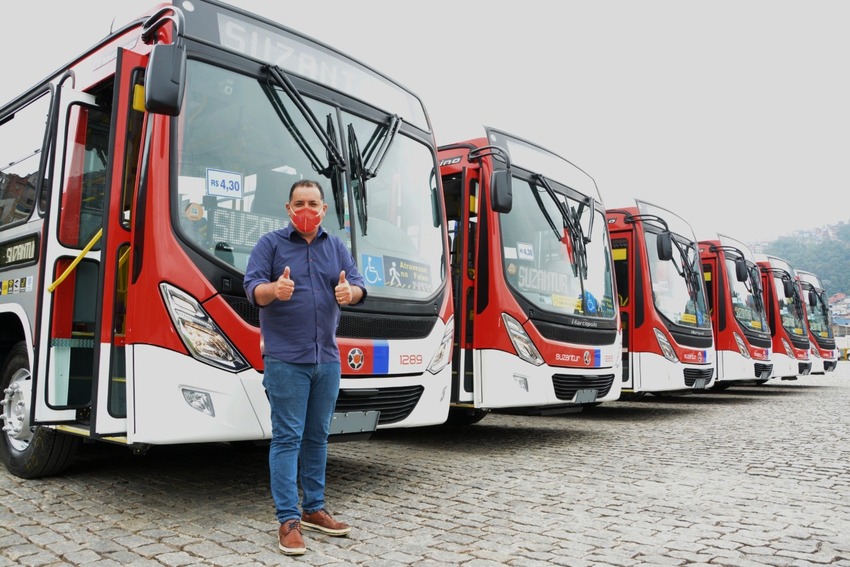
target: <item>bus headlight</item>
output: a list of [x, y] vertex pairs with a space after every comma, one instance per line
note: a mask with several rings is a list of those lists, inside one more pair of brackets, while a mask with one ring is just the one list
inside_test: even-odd
[[673, 348], [664, 334], [660, 329], [653, 328], [658, 343], [665, 358], [672, 362], [678, 362], [679, 360]]
[[818, 348], [816, 346], [812, 345], [810, 349], [811, 355], [816, 358], [821, 358], [821, 355]]
[[451, 359], [453, 345], [454, 327], [454, 318], [452, 315], [446, 323], [446, 329], [442, 341], [427, 368], [430, 373], [435, 374], [439, 373], [448, 363]]
[[734, 339], [741, 355], [745, 358], [749, 359], [750, 355], [748, 350], [743, 340], [737, 332], [733, 332]]
[[519, 322], [508, 314], [503, 313], [502, 316], [507, 331], [515, 350], [520, 358], [534, 365], [539, 366], [543, 364], [544, 360], [530, 338], [524, 330]]
[[790, 358], [795, 359], [796, 357], [794, 352], [787, 341], [783, 338], [781, 341], [786, 353], [786, 355]]
[[178, 289], [166, 283], [161, 283], [160, 288], [164, 301], [172, 321], [183, 343], [194, 358], [212, 366], [233, 372], [241, 371], [249, 366], [214, 322], [195, 299]]

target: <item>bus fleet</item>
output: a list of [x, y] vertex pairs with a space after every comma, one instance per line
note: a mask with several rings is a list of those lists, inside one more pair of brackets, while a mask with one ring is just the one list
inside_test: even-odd
[[259, 237], [288, 223], [284, 207], [292, 182], [310, 177], [322, 183], [329, 208], [323, 227], [346, 242], [367, 282], [368, 298], [362, 305], [343, 307], [338, 332], [343, 376], [331, 432], [335, 439], [366, 439], [380, 429], [477, 422], [493, 410], [540, 414], [567, 412], [644, 395], [723, 389], [737, 382], [785, 379], [834, 370], [838, 358], [821, 280], [775, 257], [755, 255], [731, 236], [698, 242], [687, 220], [663, 207], [639, 200], [624, 208], [607, 208], [592, 176], [534, 141], [487, 127], [484, 136], [437, 146], [427, 111], [420, 98], [390, 78], [314, 38], [217, 0], [179, 0], [153, 6], [0, 108], [0, 190], [0, 460], [16, 477], [36, 478], [64, 472], [82, 439], [120, 444], [139, 453], [154, 445], [269, 440], [271, 432], [257, 311], [246, 298], [241, 284], [249, 253]]

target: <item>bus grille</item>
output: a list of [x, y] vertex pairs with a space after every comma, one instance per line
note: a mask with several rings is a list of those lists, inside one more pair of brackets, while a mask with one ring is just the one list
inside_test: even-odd
[[[388, 316], [363, 313], [351, 314], [342, 312], [337, 333], [337, 337], [392, 340], [390, 339], [418, 339], [428, 337], [439, 319], [435, 316], [416, 317], [397, 315]], [[259, 310], [244, 297], [233, 296], [222, 294], [222, 297], [244, 321], [253, 326], [259, 327]]]
[[535, 319], [531, 319], [531, 321], [541, 335], [548, 340], [575, 344], [600, 346], [601, 345], [611, 345], [616, 341], [617, 329], [598, 329], [575, 327], [549, 323]]
[[706, 384], [711, 380], [714, 370], [712, 369], [704, 369], [684, 368], [684, 375], [685, 385], [688, 387], [693, 387], [697, 379], [702, 378], [705, 380]]
[[810, 362], [799, 362], [798, 365], [798, 375], [809, 375], [811, 371], [812, 365]]
[[400, 422], [409, 416], [416, 406], [424, 390], [422, 385], [381, 388], [369, 390], [369, 395], [362, 391], [354, 390], [350, 393], [343, 389], [339, 392], [335, 411], [339, 412], [354, 411], [366, 411], [375, 410], [380, 412], [378, 426]]
[[352, 314], [342, 313], [337, 333], [337, 337], [376, 339], [418, 339], [428, 337], [439, 319], [435, 316], [416, 317], [397, 315], [387, 316], [362, 313]]
[[772, 364], [755, 363], [755, 378], [765, 380], [769, 378], [772, 371]]
[[560, 400], [572, 401], [577, 391], [581, 389], [597, 389], [597, 398], [605, 397], [609, 392], [615, 378], [614, 374], [581, 376], [583, 375], [576, 375], [554, 374], [552, 380], [556, 397]]

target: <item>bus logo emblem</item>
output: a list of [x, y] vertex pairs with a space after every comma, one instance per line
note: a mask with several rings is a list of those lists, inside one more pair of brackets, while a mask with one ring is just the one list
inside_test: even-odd
[[364, 355], [362, 351], [358, 348], [354, 348], [349, 351], [347, 358], [348, 364], [351, 369], [355, 370], [359, 370], [363, 366], [364, 360]]

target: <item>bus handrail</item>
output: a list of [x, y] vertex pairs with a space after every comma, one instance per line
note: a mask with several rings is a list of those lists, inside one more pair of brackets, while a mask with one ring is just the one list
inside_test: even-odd
[[47, 291], [51, 293], [57, 288], [76, 267], [82, 259], [100, 239], [102, 235], [103, 229], [101, 228], [92, 238], [79, 254], [56, 280], [48, 286]]

